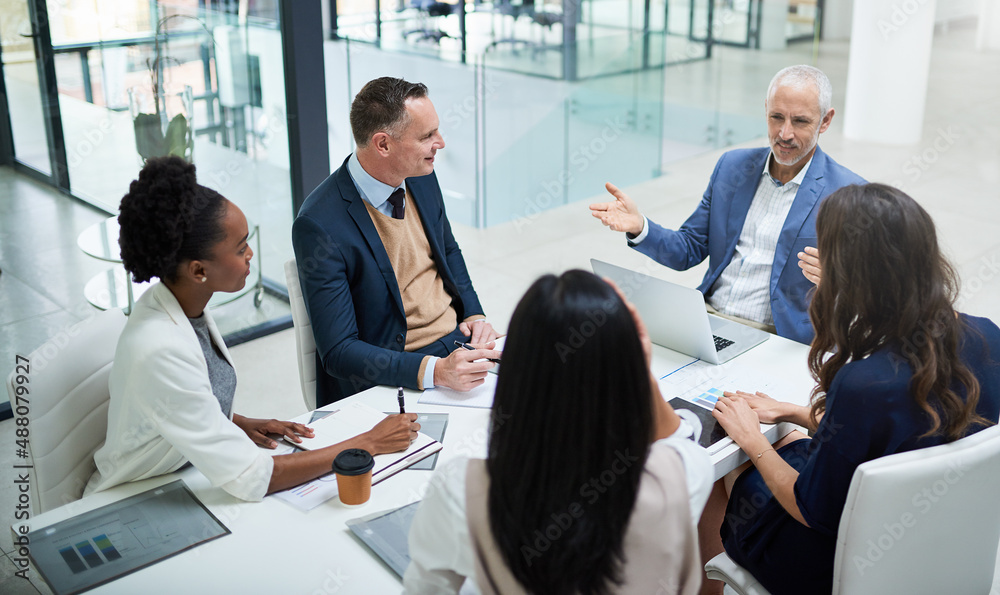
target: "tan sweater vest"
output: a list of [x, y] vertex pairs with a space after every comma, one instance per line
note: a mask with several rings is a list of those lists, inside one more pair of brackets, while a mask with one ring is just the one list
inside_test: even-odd
[[[364, 202], [385, 249], [395, 274], [402, 300], [407, 326], [405, 350], [412, 351], [421, 348], [454, 331], [458, 323], [457, 314], [434, 261], [429, 242], [426, 236], [416, 203], [407, 189], [403, 220], [398, 220], [379, 212], [366, 201]], [[420, 371], [421, 377], [426, 363], [426, 357]]]

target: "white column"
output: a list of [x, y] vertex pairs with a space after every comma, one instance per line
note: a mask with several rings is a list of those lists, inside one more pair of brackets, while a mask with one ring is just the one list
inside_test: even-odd
[[851, 32], [853, 0], [825, 0], [822, 17], [823, 22], [822, 24], [824, 40], [834, 40], [849, 39]]
[[855, 0], [844, 112], [844, 135], [850, 139], [889, 144], [915, 144], [921, 139], [936, 6], [934, 0]]
[[981, 0], [977, 36], [977, 49], [982, 50], [1000, 50], [1000, 3], [995, 0]]
[[760, 50], [774, 50], [785, 49], [787, 45], [787, 28], [789, 4], [789, 0], [762, 0], [759, 9], [761, 13], [761, 27], [759, 32]]

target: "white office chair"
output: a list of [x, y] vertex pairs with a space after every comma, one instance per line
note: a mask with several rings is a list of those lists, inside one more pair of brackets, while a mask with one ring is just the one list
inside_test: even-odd
[[316, 408], [316, 347], [309, 315], [305, 305], [304, 298], [299, 280], [296, 259], [291, 259], [284, 264], [286, 282], [292, 314], [301, 389], [307, 409], [311, 411]]
[[108, 420], [107, 413], [110, 396], [108, 382], [118, 339], [126, 322], [125, 316], [120, 309], [104, 311], [59, 333], [28, 356], [29, 368], [26, 382], [17, 376], [24, 371], [15, 369], [7, 380], [7, 389], [14, 412], [23, 401], [18, 401], [16, 387], [27, 386], [28, 427], [33, 478], [29, 495], [34, 515], [81, 498], [87, 482], [95, 469], [93, 455], [105, 440]]
[[[994, 426], [949, 444], [887, 456], [862, 464], [853, 475], [839, 529], [834, 565], [833, 594], [862, 595], [892, 593], [952, 593], [985, 594], [991, 591], [1000, 539], [1000, 509], [997, 505], [997, 495], [1000, 491], [1000, 426]], [[766, 594], [753, 577], [723, 553], [706, 563], [707, 578], [726, 581], [732, 592], [761, 595]]]

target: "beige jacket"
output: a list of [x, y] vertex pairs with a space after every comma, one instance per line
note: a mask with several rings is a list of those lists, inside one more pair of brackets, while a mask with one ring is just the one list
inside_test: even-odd
[[[620, 594], [664, 595], [695, 595], [701, 586], [701, 570], [697, 538], [691, 516], [684, 466], [679, 454], [670, 447], [650, 450], [625, 538], [623, 549], [625, 560], [622, 576], [626, 582], [613, 591]], [[469, 531], [475, 555], [477, 584], [482, 595], [500, 593], [506, 595], [526, 592], [505, 564], [490, 530], [486, 503], [489, 483], [484, 460], [474, 459], [469, 461], [466, 482], [466, 502]]]

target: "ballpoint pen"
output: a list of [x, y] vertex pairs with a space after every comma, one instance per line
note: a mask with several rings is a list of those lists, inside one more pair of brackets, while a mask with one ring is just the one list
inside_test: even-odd
[[[456, 340], [454, 343], [457, 347], [460, 347], [471, 351], [476, 349], [468, 344]], [[485, 358], [489, 361], [498, 364], [502, 361], [498, 358]]]
[[405, 411], [404, 404], [403, 387], [398, 387], [397, 399], [399, 406], [399, 413], [404, 415]]

